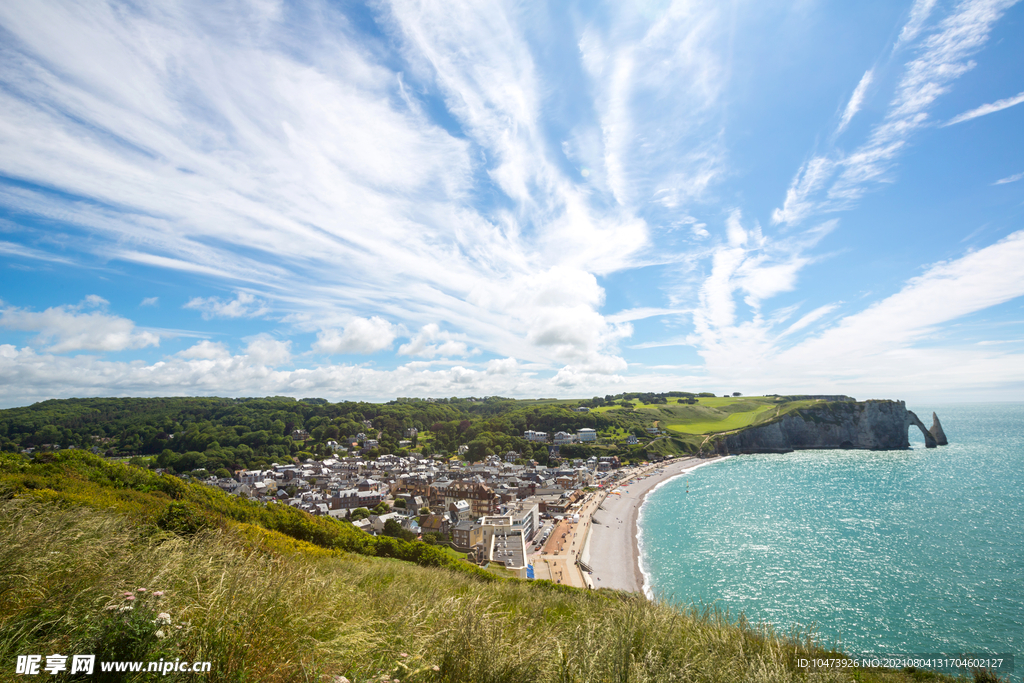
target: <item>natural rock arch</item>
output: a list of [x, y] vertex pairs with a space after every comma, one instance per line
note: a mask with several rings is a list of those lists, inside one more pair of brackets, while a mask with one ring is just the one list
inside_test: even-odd
[[[911, 425], [916, 425], [921, 431], [924, 436], [926, 448], [935, 448], [937, 445], [937, 441], [935, 437], [924, 425], [914, 412], [907, 410], [907, 423], [908, 430]], [[937, 416], [935, 419], [937, 424]]]

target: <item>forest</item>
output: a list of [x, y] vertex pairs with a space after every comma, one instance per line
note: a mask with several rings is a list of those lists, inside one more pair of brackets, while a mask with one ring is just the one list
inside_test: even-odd
[[[667, 394], [623, 394], [577, 401], [517, 400], [498, 397], [423, 399], [400, 398], [386, 403], [332, 402], [317, 398], [296, 399], [289, 397], [241, 398], [208, 398], [202, 397], [54, 399], [23, 407], [0, 410], [0, 451], [51, 450], [82, 448], [107, 457], [132, 458], [138, 464], [161, 467], [171, 472], [228, 475], [238, 469], [263, 468], [299, 457], [322, 458], [351, 449], [371, 458], [386, 453], [404, 455], [410, 452], [451, 457], [466, 445], [465, 459], [476, 462], [491, 454], [502, 454], [512, 451], [546, 465], [549, 455], [548, 447], [522, 438], [525, 430], [574, 432], [585, 426], [624, 439], [629, 432], [645, 439], [644, 419], [626, 408], [601, 413], [581, 412], [576, 408], [610, 406], [636, 397], [653, 403], [666, 396], [684, 396], [684, 391]], [[620, 458], [643, 457], [643, 444], [627, 449], [623, 443]], [[600, 452], [592, 446], [570, 448], [573, 457]], [[376, 448], [365, 449], [359, 436], [378, 441]]]

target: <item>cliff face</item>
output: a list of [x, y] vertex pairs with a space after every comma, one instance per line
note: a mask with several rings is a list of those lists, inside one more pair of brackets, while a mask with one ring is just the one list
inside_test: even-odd
[[906, 410], [905, 401], [877, 401], [825, 403], [784, 415], [770, 423], [753, 427], [718, 439], [715, 446], [718, 452], [735, 454], [748, 453], [783, 452], [804, 449], [856, 449], [889, 450], [909, 448], [908, 427], [916, 424], [925, 435], [927, 447], [935, 447], [936, 440], [913, 413]]

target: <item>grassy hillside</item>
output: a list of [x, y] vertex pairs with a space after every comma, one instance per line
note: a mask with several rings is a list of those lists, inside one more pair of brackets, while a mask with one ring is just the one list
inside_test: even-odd
[[[786, 413], [813, 404], [814, 400], [788, 401], [781, 397], [768, 396], [764, 397], [694, 397], [692, 402], [685, 399], [669, 398], [666, 403], [648, 404], [634, 399], [630, 408], [607, 406], [596, 408], [593, 412], [611, 417], [626, 413], [633, 413], [638, 422], [645, 425], [653, 425], [680, 438], [678, 443], [687, 445], [700, 442], [685, 437], [689, 435], [706, 435], [730, 431], [764, 423]], [[677, 450], [670, 452], [685, 452]]]
[[451, 558], [452, 565], [433, 567], [368, 555], [383, 550], [367, 537], [362, 545], [323, 520], [266, 512], [139, 469], [76, 453], [61, 453], [45, 464], [5, 454], [0, 460], [0, 658], [7, 677], [18, 654], [96, 654], [98, 660], [211, 661], [211, 672], [203, 675], [99, 674], [81, 680], [324, 681], [431, 681], [488, 683], [545, 681], [565, 683], [696, 681], [904, 681], [934, 678], [917, 673], [829, 670], [809, 673], [795, 665], [798, 658], [821, 652], [802, 640], [787, 640], [714, 611], [651, 603], [637, 595], [602, 590], [589, 592], [539, 581], [497, 580]]

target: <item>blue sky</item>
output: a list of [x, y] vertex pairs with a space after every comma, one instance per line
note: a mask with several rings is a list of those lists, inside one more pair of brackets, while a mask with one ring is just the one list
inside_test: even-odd
[[830, 3], [802, 0], [787, 3], [648, 0], [601, 2], [274, 2], [58, 3], [12, 0], [0, 4], [0, 399], [8, 407], [54, 397], [128, 395], [282, 395], [384, 400], [400, 396], [590, 396], [634, 390], [849, 394], [863, 399], [1020, 400], [1024, 375], [1024, 4], [991, 0]]

